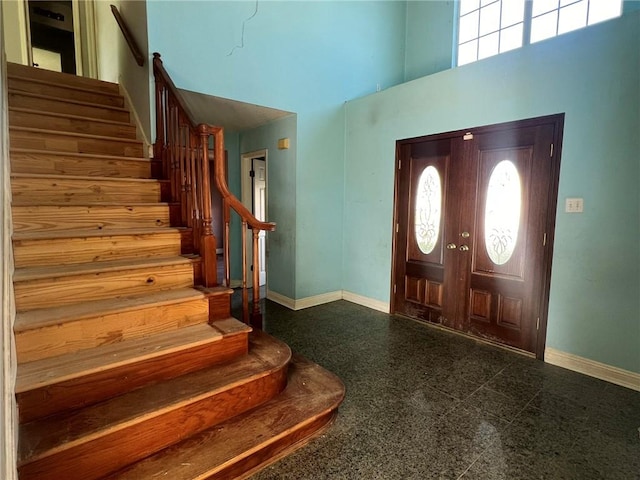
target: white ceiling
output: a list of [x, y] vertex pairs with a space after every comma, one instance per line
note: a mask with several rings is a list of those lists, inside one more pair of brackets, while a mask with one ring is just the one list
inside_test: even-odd
[[233, 132], [248, 130], [261, 126], [275, 120], [292, 114], [292, 112], [284, 111], [205, 94], [179, 89], [187, 106], [197, 123], [204, 123], [224, 127], [226, 131]]

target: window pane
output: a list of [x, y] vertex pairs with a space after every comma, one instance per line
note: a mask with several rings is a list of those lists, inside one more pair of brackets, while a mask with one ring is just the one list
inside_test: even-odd
[[590, 0], [589, 7], [589, 16], [588, 23], [589, 25], [612, 18], [620, 16], [622, 5], [622, 0]]
[[524, 17], [524, 8], [525, 4], [524, 0], [503, 0], [502, 5], [502, 12], [501, 27], [504, 28], [509, 26], [523, 21]]
[[480, 13], [480, 36], [488, 34], [499, 30], [500, 26], [500, 2], [496, 2], [487, 7], [481, 8]]
[[481, 7], [483, 7], [492, 3], [499, 1], [500, 0], [481, 0]]
[[458, 66], [473, 62], [477, 60], [477, 51], [478, 41], [474, 39], [473, 41], [460, 45], [458, 51]]
[[558, 8], [558, 0], [533, 0], [532, 15], [535, 16], [545, 13]]
[[479, 48], [478, 59], [486, 58], [499, 53], [499, 32], [497, 32], [486, 36], [479, 39]]
[[500, 51], [501, 53], [521, 47], [523, 42], [523, 24], [521, 23], [502, 30], [500, 34]]
[[557, 21], [558, 12], [557, 10], [535, 18], [533, 18], [531, 28], [531, 43], [533, 43], [552, 37], [556, 35]]
[[478, 26], [479, 10], [471, 13], [460, 18], [459, 31], [459, 43], [463, 43], [474, 38], [478, 37]]
[[581, 28], [586, 26], [587, 14], [587, 8], [588, 4], [586, 0], [582, 0], [582, 1], [560, 9], [558, 25], [558, 34], [564, 33]]
[[560, 0], [560, 7], [563, 7], [570, 4], [575, 3], [582, 0]]
[[437, 243], [439, 237], [442, 199], [442, 192], [440, 176], [438, 172], [434, 166], [428, 166], [422, 173], [419, 180], [416, 196], [416, 203], [414, 223], [414, 229], [419, 249], [425, 254], [431, 253], [434, 249]]
[[520, 221], [521, 199], [521, 188], [519, 174], [514, 164], [508, 160], [503, 160], [495, 166], [488, 183], [485, 211], [485, 247], [490, 258], [496, 265], [501, 265], [507, 262], [513, 254], [516, 245]]
[[460, 3], [460, 16], [464, 15], [470, 12], [479, 8], [479, 0], [461, 0]]

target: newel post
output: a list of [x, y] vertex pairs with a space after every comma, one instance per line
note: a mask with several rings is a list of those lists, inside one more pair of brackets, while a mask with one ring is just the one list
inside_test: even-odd
[[[212, 287], [218, 285], [217, 276], [217, 262], [216, 253], [217, 241], [212, 231], [211, 194], [209, 176], [209, 141], [210, 133], [207, 125], [202, 124], [198, 126], [202, 151], [201, 180], [202, 221], [201, 230], [200, 254], [202, 259], [202, 269], [203, 283], [205, 287]], [[220, 161], [217, 157], [213, 161]]]

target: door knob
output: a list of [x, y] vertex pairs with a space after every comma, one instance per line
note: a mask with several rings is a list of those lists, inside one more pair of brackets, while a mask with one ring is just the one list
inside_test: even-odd
[[470, 248], [466, 245], [460, 245], [459, 250], [462, 251], [468, 251], [469, 249]]
[[455, 250], [457, 247], [455, 243], [450, 243], [446, 245], [446, 248], [450, 250]]

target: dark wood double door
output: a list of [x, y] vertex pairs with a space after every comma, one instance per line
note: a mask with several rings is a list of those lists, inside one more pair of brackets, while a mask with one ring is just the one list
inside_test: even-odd
[[439, 324], [543, 356], [559, 168], [563, 114], [401, 141], [397, 144], [395, 228], [392, 285], [392, 312]]

